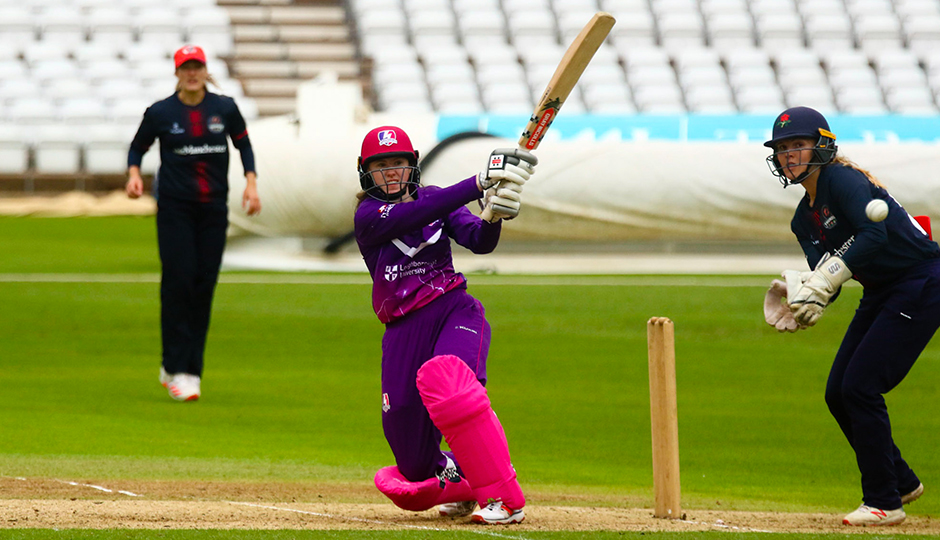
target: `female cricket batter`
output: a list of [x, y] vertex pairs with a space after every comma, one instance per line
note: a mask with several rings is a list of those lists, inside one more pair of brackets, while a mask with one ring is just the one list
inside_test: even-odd
[[[375, 313], [386, 328], [382, 344], [383, 430], [398, 465], [379, 470], [375, 479], [377, 487], [400, 507], [418, 512], [440, 504], [441, 515], [456, 517], [472, 513], [478, 501], [481, 507], [471, 519], [479, 523], [518, 523], [524, 519], [524, 498], [511, 465], [504, 433], [491, 408], [484, 389], [490, 332], [481, 303], [467, 293], [466, 277], [454, 270], [450, 239], [475, 253], [489, 253], [496, 247], [501, 229], [500, 219], [514, 217], [520, 208], [522, 186], [534, 171], [537, 160], [531, 153], [513, 149], [495, 150], [485, 171], [447, 188], [420, 185], [418, 157], [407, 134], [399, 127], [385, 126], [371, 130], [363, 139], [358, 167], [362, 189], [355, 215], [355, 232], [358, 245], [373, 280], [372, 302]], [[464, 205], [482, 198], [488, 189], [483, 219], [472, 214]], [[441, 452], [442, 433], [454, 453]], [[504, 188], [492, 189], [502, 179]]]
[[[806, 192], [790, 224], [813, 270], [789, 301], [795, 323], [804, 327], [814, 325], [845, 282], [854, 277], [864, 286], [863, 297], [832, 364], [826, 390], [826, 403], [855, 452], [861, 475], [864, 504], [844, 517], [844, 525], [885, 525], [901, 523], [906, 517], [903, 506], [919, 498], [925, 489], [893, 442], [889, 418], [883, 395], [901, 383], [940, 325], [940, 247], [871, 174], [837, 154], [836, 139], [824, 117], [812, 108], [796, 107], [782, 112], [773, 123], [772, 139], [764, 144], [775, 152], [767, 160], [773, 174], [785, 185], [800, 184]], [[885, 220], [876, 222], [866, 216], [866, 206], [875, 198], [885, 201], [890, 209]]]
[[161, 295], [161, 317], [163, 357], [159, 380], [173, 398], [180, 401], [191, 401], [200, 398], [204, 348], [209, 324], [211, 305], [226, 239], [229, 150], [226, 135], [240, 152], [247, 182], [243, 197], [243, 205], [248, 215], [255, 215], [262, 209], [256, 187], [254, 159], [244, 120], [233, 99], [207, 92], [206, 81], [213, 82], [207, 71], [205, 54], [200, 47], [184, 46], [174, 54], [178, 82], [176, 93], [148, 107], [129, 149], [126, 191], [130, 198], [139, 198], [144, 191], [140, 170], [142, 158], [154, 141], [159, 137], [161, 160], [154, 191], [157, 202], [157, 225], [159, 252], [162, 264]]

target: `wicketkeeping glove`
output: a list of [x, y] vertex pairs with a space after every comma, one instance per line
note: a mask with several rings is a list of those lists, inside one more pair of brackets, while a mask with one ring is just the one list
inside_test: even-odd
[[774, 279], [765, 296], [763, 308], [766, 322], [770, 325], [775, 327], [779, 332], [795, 332], [805, 328], [796, 322], [790, 309], [789, 305], [784, 298], [788, 290], [787, 284], [782, 281]]
[[796, 322], [805, 326], [814, 326], [833, 296], [852, 276], [852, 273], [840, 257], [828, 257], [821, 260], [790, 303]]

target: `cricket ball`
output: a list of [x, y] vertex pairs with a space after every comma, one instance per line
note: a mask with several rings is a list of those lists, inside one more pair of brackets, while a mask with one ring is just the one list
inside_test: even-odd
[[883, 199], [874, 199], [868, 203], [865, 209], [866, 214], [869, 219], [874, 222], [881, 222], [887, 217], [889, 210], [888, 204]]

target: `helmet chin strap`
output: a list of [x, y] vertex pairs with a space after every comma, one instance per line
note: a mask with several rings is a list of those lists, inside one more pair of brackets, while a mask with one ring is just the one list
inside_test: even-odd
[[794, 179], [783, 184], [784, 189], [790, 185], [795, 185], [800, 184], [808, 178], [812, 174], [822, 168], [822, 165], [817, 165], [815, 169], [810, 170], [809, 168]]

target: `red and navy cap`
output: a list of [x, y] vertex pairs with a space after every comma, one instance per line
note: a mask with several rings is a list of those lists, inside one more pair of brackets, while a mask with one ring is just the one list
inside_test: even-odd
[[816, 141], [821, 136], [835, 140], [836, 136], [830, 131], [829, 124], [821, 113], [809, 107], [793, 107], [782, 112], [776, 119], [773, 126], [772, 139], [764, 143], [764, 146], [774, 149], [780, 141], [795, 138], [807, 138]]
[[176, 69], [186, 62], [192, 60], [197, 61], [205, 65], [206, 63], [206, 56], [202, 48], [192, 45], [185, 45], [175, 52], [174, 57], [175, 65]]
[[417, 164], [417, 155], [407, 134], [400, 128], [393, 126], [382, 126], [371, 130], [363, 139], [359, 161], [360, 167], [365, 168], [371, 160], [381, 157], [395, 157], [400, 156], [408, 158], [412, 165]]

